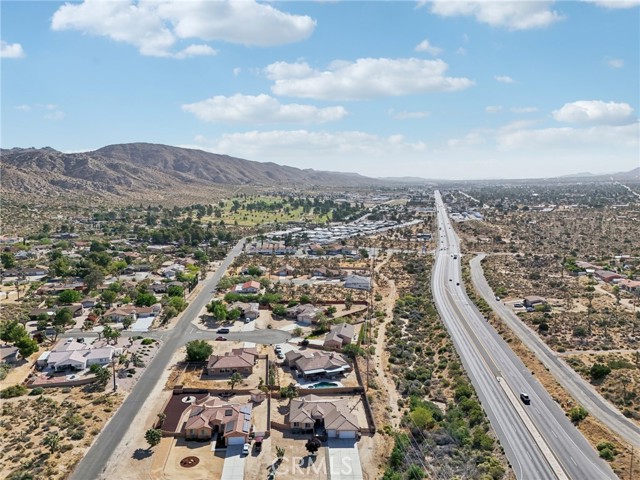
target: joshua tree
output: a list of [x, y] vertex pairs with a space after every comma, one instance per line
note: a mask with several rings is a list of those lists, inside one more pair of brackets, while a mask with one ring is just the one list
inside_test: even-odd
[[55, 431], [56, 432], [49, 432], [43, 440], [43, 445], [47, 446], [52, 454], [58, 449], [60, 442], [60, 437], [59, 432]]
[[234, 372], [231, 376], [228, 382], [231, 388], [231, 390], [233, 390], [236, 384], [242, 382], [243, 378], [241, 374], [237, 372]]

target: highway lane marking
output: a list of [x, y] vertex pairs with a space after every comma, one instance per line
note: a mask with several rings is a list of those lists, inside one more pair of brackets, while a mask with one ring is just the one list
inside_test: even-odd
[[[459, 321], [462, 332], [466, 331], [467, 335], [462, 334], [468, 338], [471, 348], [475, 347], [480, 361], [485, 364], [488, 371], [493, 373], [497, 372], [496, 376], [501, 387], [510, 402], [515, 409], [525, 427], [529, 432], [538, 448], [556, 476], [561, 480], [569, 480], [557, 459], [532, 422], [516, 398], [508, 384], [509, 382], [503, 378], [501, 382], [499, 377], [501, 372], [495, 360], [481, 337], [475, 334], [470, 323], [460, 309], [448, 284], [445, 281], [445, 287], [440, 286], [445, 294], [443, 299], [448, 297], [449, 301], [448, 311], [456, 316], [455, 311], [459, 314]], [[447, 263], [442, 267], [436, 269], [448, 274], [450, 265]], [[444, 260], [445, 256], [441, 254], [436, 259], [436, 267], [440, 267], [440, 260]], [[487, 363], [486, 359], [490, 360], [494, 368]], [[460, 303], [465, 303], [463, 298]], [[447, 240], [449, 240], [449, 235], [447, 234]], [[449, 276], [445, 274], [445, 279]]]
[[575, 460], [574, 461], [573, 457], [569, 456], [571, 457], [569, 457], [574, 464], [575, 465], [577, 466], [577, 464]]

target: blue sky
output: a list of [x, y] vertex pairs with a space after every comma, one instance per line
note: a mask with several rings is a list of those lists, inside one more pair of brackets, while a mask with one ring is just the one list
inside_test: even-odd
[[92, 150], [113, 143], [148, 142], [190, 147], [255, 160], [323, 170], [353, 171], [372, 176], [416, 176], [453, 179], [541, 177], [588, 171], [596, 173], [629, 170], [640, 165], [638, 112], [640, 107], [640, 0], [562, 2], [540, 1], [311, 2], [195, 1], [92, 1], [82, 3], [1, 1], [1, 147], [52, 147], [62, 151]]

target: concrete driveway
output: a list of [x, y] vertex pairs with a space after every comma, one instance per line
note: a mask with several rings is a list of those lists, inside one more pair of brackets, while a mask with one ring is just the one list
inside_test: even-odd
[[328, 449], [329, 473], [328, 477], [332, 480], [363, 480], [363, 476], [356, 439], [328, 439]]
[[227, 447], [227, 451], [221, 476], [221, 480], [236, 480], [244, 478], [244, 470], [246, 457], [242, 455], [242, 445], [233, 445]]

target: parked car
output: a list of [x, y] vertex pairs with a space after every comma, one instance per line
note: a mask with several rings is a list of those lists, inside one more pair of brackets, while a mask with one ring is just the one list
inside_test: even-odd
[[277, 352], [276, 356], [277, 356], [278, 359], [283, 359], [285, 358], [283, 354], [281, 353], [283, 352]]
[[256, 437], [254, 445], [254, 449], [256, 452], [260, 452], [262, 447], [263, 437]]
[[496, 296], [495, 299], [496, 301], [500, 301], [500, 297], [498, 296]]
[[535, 308], [531, 307], [527, 307], [526, 310], [528, 312], [534, 312], [535, 310]]
[[514, 306], [514, 308], [523, 308], [523, 304], [521, 303], [515, 303]]
[[230, 331], [230, 329], [225, 327], [226, 328], [219, 328], [216, 332], [216, 333], [221, 334], [228, 334]]
[[248, 443], [243, 444], [242, 455], [249, 455], [250, 449], [250, 444]]
[[282, 350], [281, 346], [279, 345], [277, 345], [274, 347], [274, 351], [277, 353], [281, 352]]
[[250, 323], [251, 321], [252, 320], [248, 317], [245, 317], [244, 322], [246, 324]]
[[216, 337], [216, 340], [219, 341], [226, 341], [227, 339], [227, 338], [223, 336], [220, 336]]
[[520, 397], [522, 401], [525, 405], [529, 405], [531, 400], [530, 401], [530, 397], [525, 393], [520, 393]]

